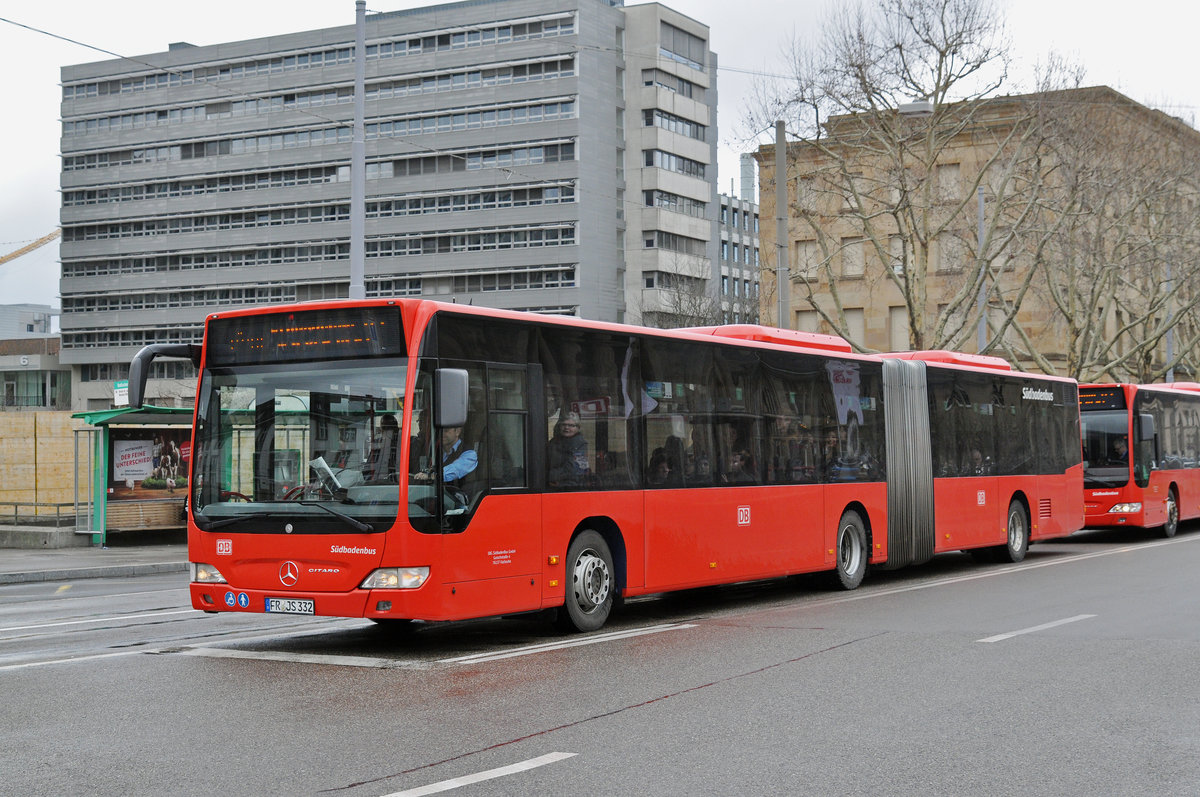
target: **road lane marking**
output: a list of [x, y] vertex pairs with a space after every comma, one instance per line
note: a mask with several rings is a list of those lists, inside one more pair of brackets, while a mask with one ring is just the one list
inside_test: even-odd
[[131, 615], [118, 615], [91, 619], [67, 621], [21, 626], [16, 626], [0, 628], [0, 633], [41, 629], [84, 624], [107, 623], [125, 620], [142, 619], [162, 616], [195, 613], [196, 609], [189, 609], [154, 612]]
[[672, 623], [595, 635], [569, 641], [537, 644], [498, 652], [473, 654], [438, 660], [439, 664], [472, 664], [518, 657], [556, 650], [595, 644], [675, 630], [694, 628], [696, 624], [684, 623]]
[[146, 652], [142, 650], [130, 650], [118, 652], [49, 660], [31, 661], [18, 664], [0, 665], [0, 671], [5, 671], [25, 669], [36, 667], [60, 664], [68, 664], [133, 655]]
[[1032, 627], [997, 635], [979, 640], [976, 642], [985, 643], [991, 643], [1006, 640], [1017, 636], [1041, 631], [1079, 621], [1096, 617], [1098, 615], [1090, 614], [1082, 614], [1076, 616], [1055, 621]]
[[418, 787], [388, 794], [383, 797], [422, 797], [497, 778], [515, 774], [551, 764], [577, 755], [576, 753], [554, 752], [542, 756], [514, 764]]
[[380, 669], [413, 668], [413, 663], [402, 660], [329, 654], [309, 654], [272, 651], [250, 651], [227, 648], [187, 648], [173, 652], [183, 655], [216, 658], [259, 660], [360, 667]]

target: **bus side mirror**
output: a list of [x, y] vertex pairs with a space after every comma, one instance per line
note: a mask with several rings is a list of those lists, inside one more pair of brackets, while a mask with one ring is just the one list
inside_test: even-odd
[[465, 425], [467, 419], [469, 390], [468, 373], [465, 369], [439, 368], [434, 372], [434, 400], [435, 404], [434, 425], [440, 428], [451, 427], [460, 427]]
[[1138, 419], [1137, 438], [1139, 442], [1149, 441], [1154, 439], [1156, 433], [1154, 416], [1150, 414], [1139, 414]]
[[128, 376], [129, 406], [134, 409], [139, 409], [143, 406], [146, 386], [152, 362], [159, 357], [189, 359], [197, 369], [200, 365], [201, 347], [195, 344], [153, 344], [144, 347], [136, 354], [131, 362]]

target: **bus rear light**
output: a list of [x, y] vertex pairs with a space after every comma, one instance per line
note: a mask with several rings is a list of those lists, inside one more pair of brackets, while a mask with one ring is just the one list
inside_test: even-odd
[[1139, 502], [1129, 502], [1125, 503], [1119, 503], [1110, 508], [1109, 513], [1112, 514], [1129, 514], [1141, 512], [1142, 508], [1142, 504]]
[[428, 578], [430, 571], [430, 567], [401, 567], [399, 568], [384, 568], [376, 570], [362, 582], [361, 589], [416, 589], [422, 586]]
[[201, 563], [189, 563], [190, 577], [190, 581], [198, 583], [227, 583], [225, 577], [214, 567], [210, 565]]

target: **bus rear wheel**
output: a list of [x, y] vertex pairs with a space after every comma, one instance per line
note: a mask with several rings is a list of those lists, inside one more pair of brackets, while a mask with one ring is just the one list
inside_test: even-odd
[[605, 624], [614, 604], [615, 585], [613, 559], [607, 544], [599, 533], [588, 529], [579, 534], [569, 546], [566, 561], [566, 601], [558, 616], [558, 624], [564, 630], [585, 632], [597, 630]]
[[1029, 542], [1029, 520], [1024, 508], [1020, 501], [1014, 499], [1010, 504], [1007, 516], [1007, 537], [1005, 545], [996, 548], [996, 557], [999, 562], [1017, 563], [1022, 561], [1027, 553]]
[[1179, 517], [1178, 500], [1176, 489], [1172, 486], [1168, 492], [1166, 507], [1167, 517], [1165, 522], [1162, 527], [1162, 535], [1167, 538], [1174, 537], [1178, 530]]
[[865, 575], [869, 554], [865, 526], [860, 516], [856, 511], [851, 510], [844, 513], [839, 522], [836, 543], [836, 585], [848, 591], [855, 589], [861, 584]]

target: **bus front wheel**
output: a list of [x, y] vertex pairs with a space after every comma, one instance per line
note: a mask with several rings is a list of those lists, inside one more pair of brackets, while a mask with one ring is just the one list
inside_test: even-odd
[[1029, 520], [1024, 508], [1020, 501], [1014, 499], [1010, 504], [1007, 516], [1007, 535], [1006, 544], [996, 549], [997, 559], [1001, 562], [1019, 563], [1024, 559], [1029, 546]]
[[1179, 517], [1178, 500], [1177, 493], [1174, 487], [1171, 487], [1168, 492], [1166, 507], [1167, 518], [1162, 527], [1162, 535], [1167, 538], [1174, 537], [1178, 529]]
[[564, 607], [559, 611], [558, 622], [561, 628], [568, 631], [593, 631], [603, 627], [613, 607], [615, 587], [613, 559], [607, 544], [599, 533], [588, 529], [579, 534], [569, 546], [566, 561], [566, 599]]
[[847, 590], [856, 589], [861, 583], [865, 575], [869, 555], [865, 525], [857, 512], [852, 510], [844, 513], [839, 522], [836, 543], [836, 584]]

